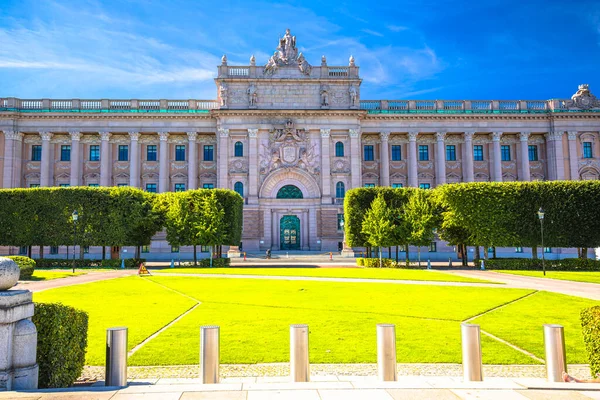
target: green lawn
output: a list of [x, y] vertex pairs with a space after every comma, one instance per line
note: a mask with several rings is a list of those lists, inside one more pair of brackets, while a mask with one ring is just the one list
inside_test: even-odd
[[[600, 283], [600, 271], [596, 272], [596, 271], [591, 272], [585, 271], [580, 272], [568, 271], [547, 271], [545, 278], [574, 281], [594, 283]], [[496, 272], [542, 278], [544, 278], [543, 271], [531, 271], [509, 270], [506, 271], [502, 270], [495, 271]]]
[[289, 276], [322, 277], [353, 278], [405, 280], [430, 281], [461, 282], [480, 283], [498, 283], [478, 279], [458, 276], [438, 271], [427, 270], [363, 268], [255, 268], [243, 267], [241, 268], [231, 267], [229, 268], [169, 268], [154, 270], [153, 271], [165, 273], [208, 274], [258, 275]]

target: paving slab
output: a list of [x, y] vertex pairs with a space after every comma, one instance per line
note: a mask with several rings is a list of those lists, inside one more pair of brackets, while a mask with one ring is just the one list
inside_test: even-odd
[[113, 397], [110, 400], [164, 400], [179, 400], [184, 392], [164, 392], [162, 393], [118, 393]]
[[325, 400], [393, 400], [393, 398], [386, 390], [380, 389], [369, 389], [339, 390], [325, 390], [319, 390], [320, 400]]
[[577, 392], [591, 399], [596, 400], [600, 400], [600, 391], [580, 391], [582, 392]]
[[204, 392], [221, 391], [231, 391], [242, 390], [242, 383], [229, 383], [227, 384], [191, 384], [169, 385], [159, 385], [129, 386], [123, 389], [119, 390], [119, 393], [163, 393], [172, 391], [187, 392], [199, 392], [206, 391]]
[[298, 382], [276, 383], [244, 383], [242, 389], [243, 390], [251, 391], [260, 390], [279, 390], [302, 389], [312, 390], [323, 389], [352, 389], [353, 387], [350, 382], [342, 382], [337, 381], [333, 382]]
[[449, 390], [445, 389], [387, 389], [387, 392], [391, 395], [394, 400], [459, 400], [458, 396]]
[[466, 400], [476, 400], [480, 399], [491, 400], [527, 400], [527, 397], [523, 396], [523, 395], [512, 390], [490, 390], [468, 389], [451, 389], [459, 398]]
[[583, 390], [600, 391], [600, 384], [596, 383], [575, 383], [553, 382], [548, 382], [547, 380], [538, 378], [515, 378], [514, 381], [524, 387], [530, 389], [540, 389], [542, 390], [547, 389], [570, 390], [577, 390], [581, 391]]
[[276, 390], [272, 391], [271, 390], [267, 391], [259, 391], [247, 392], [247, 400], [320, 400], [322, 399], [317, 391], [318, 390]]
[[567, 400], [565, 399], [574, 400], [590, 400], [590, 397], [583, 394], [579, 392], [568, 390], [570, 391], [558, 390], [517, 390], [516, 392], [520, 393], [527, 398], [533, 400]]
[[223, 391], [221, 392], [184, 392], [179, 400], [247, 400], [247, 391]]
[[522, 389], [525, 387], [510, 379], [504, 378], [487, 378], [480, 382], [465, 382], [462, 378], [454, 377], [428, 377], [426, 382], [435, 388], [462, 389], [484, 389], [489, 390], [496, 389]]

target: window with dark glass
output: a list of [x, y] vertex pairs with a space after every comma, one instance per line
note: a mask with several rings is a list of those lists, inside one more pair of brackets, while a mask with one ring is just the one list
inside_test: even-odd
[[337, 230], [339, 231], [343, 230], [342, 222], [344, 221], [344, 214], [340, 213], [338, 213], [337, 216]]
[[95, 183], [92, 183], [88, 184], [88, 187], [99, 187], [99, 184]]
[[89, 161], [100, 161], [100, 146], [98, 145], [90, 145], [89, 152]]
[[474, 161], [483, 161], [483, 145], [474, 145], [473, 148], [473, 157]]
[[186, 190], [185, 185], [185, 183], [175, 183], [174, 190], [176, 192], [182, 192]]
[[528, 145], [528, 149], [529, 161], [538, 161], [538, 150], [537, 145]]
[[583, 158], [593, 158], [592, 145], [592, 143], [590, 142], [584, 142], [583, 145]]
[[373, 183], [365, 183], [364, 187], [367, 188], [374, 188], [375, 186], [375, 184]]
[[344, 198], [345, 196], [345, 184], [342, 182], [337, 182], [336, 187], [336, 198]]
[[401, 145], [392, 145], [391, 148], [391, 157], [392, 161], [400, 161], [401, 159]]
[[240, 196], [244, 197], [243, 184], [242, 182], [236, 182], [234, 185], [234, 191], [238, 193]]
[[436, 242], [431, 242], [429, 246], [429, 252], [437, 252], [437, 246]]
[[59, 187], [70, 187], [70, 184], [62, 183], [64, 184], [60, 184]]
[[146, 191], [152, 193], [156, 193], [157, 191], [157, 185], [154, 183], [150, 183], [146, 184]]
[[27, 255], [27, 246], [20, 246], [19, 251], [19, 255]]
[[176, 145], [175, 150], [175, 161], [185, 161], [185, 157], [186, 147], [185, 145]]
[[454, 145], [446, 145], [446, 161], [456, 161], [456, 146]]
[[171, 253], [179, 253], [179, 246], [171, 246]]
[[128, 145], [119, 145], [118, 148], [118, 161], [128, 161]]
[[427, 161], [429, 160], [428, 145], [419, 145], [419, 161]]
[[51, 246], [50, 249], [50, 254], [54, 255], [58, 254], [58, 246]]
[[155, 145], [148, 145], [146, 149], [147, 156], [146, 157], [147, 161], [157, 161], [157, 146]]
[[213, 161], [213, 145], [204, 145], [203, 151], [204, 149], [204, 155], [203, 160], [206, 161]]
[[510, 146], [508, 145], [501, 145], [501, 161], [510, 161], [511, 159], [510, 150]]
[[149, 253], [150, 251], [150, 246], [148, 245], [144, 245], [143, 247], [142, 245], [141, 252], [144, 253]]
[[430, 189], [431, 187], [430, 183], [420, 183], [419, 186], [420, 189]]
[[243, 143], [239, 141], [235, 143], [234, 148], [234, 156], [237, 157], [243, 157]]
[[374, 159], [374, 150], [373, 145], [364, 145], [364, 161], [373, 161]]
[[40, 184], [30, 184], [30, 186], [28, 187], [33, 188], [39, 188], [40, 186]]
[[392, 183], [392, 188], [396, 189], [399, 188], [403, 188], [403, 184], [401, 183]]
[[552, 253], [552, 249], [549, 247], [544, 247], [544, 253]]
[[32, 148], [32, 152], [31, 161], [41, 161], [42, 146], [40, 145], [33, 145]]
[[71, 159], [71, 146], [69, 145], [61, 145], [60, 161], [70, 161]]
[[88, 246], [84, 246], [83, 249], [84, 254], [89, 254], [90, 247]]
[[338, 141], [335, 146], [335, 153], [336, 157], [344, 157], [344, 145], [343, 143]]
[[521, 247], [516, 247], [515, 250], [516, 253], [523, 253], [523, 248]]
[[214, 189], [214, 184], [212, 183], [205, 183], [204, 185], [203, 183], [203, 188], [206, 189]]
[[120, 183], [116, 185], [118, 186], [116, 187], [125, 187], [129, 185], [126, 183]]

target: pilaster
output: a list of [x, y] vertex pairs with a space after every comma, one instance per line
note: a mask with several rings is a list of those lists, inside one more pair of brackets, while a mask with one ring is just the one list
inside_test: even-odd
[[501, 152], [500, 141], [503, 132], [492, 132], [493, 150], [493, 178], [495, 181], [502, 182], [502, 175]]
[[352, 188], [357, 188], [361, 186], [361, 178], [362, 162], [361, 157], [360, 134], [360, 128], [355, 129], [350, 129], [349, 132], [350, 139], [351, 157], [351, 174]]
[[463, 172], [463, 177], [466, 182], [474, 182], [473, 156], [473, 137], [475, 133], [474, 131], [465, 131], [464, 134], [464, 140], [465, 150], [464, 152], [465, 160]]
[[101, 172], [100, 185], [103, 186], [111, 186], [111, 155], [110, 140], [111, 136], [110, 132], [106, 131], [99, 132], [101, 140], [100, 168]]
[[577, 149], [577, 139], [578, 131], [568, 131], [568, 145], [569, 155], [570, 177], [571, 180], [579, 180], [578, 162]]
[[18, 151], [17, 146], [22, 142], [23, 134], [19, 132], [9, 131], [4, 131], [5, 141], [4, 167], [3, 172], [3, 188], [12, 188], [19, 187], [20, 179], [20, 161], [17, 155]]
[[528, 140], [531, 132], [521, 132], [519, 135], [520, 140], [521, 174], [521, 181], [531, 181], [530, 174], [529, 151], [528, 148]]
[[187, 132], [188, 140], [188, 189], [191, 190], [197, 189], [198, 183], [197, 151], [197, 132], [191, 131]]
[[51, 144], [50, 141], [54, 134], [45, 131], [41, 131], [40, 134], [42, 141], [41, 167], [40, 170], [40, 186], [45, 187], [51, 186], [51, 169], [53, 165], [50, 159], [50, 148]]
[[228, 166], [229, 162], [228, 158], [229, 154], [229, 129], [219, 128], [218, 137], [218, 150], [219, 154], [218, 161], [218, 177], [217, 186], [220, 188], [228, 188]]
[[322, 180], [322, 204], [332, 204], [331, 191], [331, 183], [330, 160], [330, 129], [320, 129], [321, 143], [321, 162], [322, 174], [321, 172]]
[[258, 151], [257, 147], [258, 135], [258, 129], [254, 128], [248, 130], [248, 157], [249, 161], [248, 176], [248, 204], [258, 204]]
[[73, 187], [80, 186], [81, 165], [80, 158], [80, 145], [81, 133], [78, 131], [69, 131], [71, 139], [71, 144], [70, 179], [70, 186]]
[[159, 154], [159, 192], [161, 193], [165, 192], [169, 190], [169, 146], [168, 142], [169, 132], [159, 132], [160, 145]]
[[446, 165], [445, 154], [445, 141], [446, 131], [441, 131], [436, 133], [436, 138], [437, 142], [436, 147], [436, 182], [438, 186], [446, 183]]
[[418, 176], [417, 143], [418, 131], [409, 131], [408, 134], [409, 139], [408, 152], [408, 186], [413, 187], [418, 187]]
[[140, 132], [129, 132], [130, 142], [130, 181], [129, 185], [132, 187], [139, 188], [140, 186], [140, 165], [139, 146], [139, 142]]
[[381, 145], [380, 152], [381, 150], [380, 165], [380, 177], [381, 175], [380, 184], [381, 186], [390, 187], [390, 181], [389, 170], [390, 172], [389, 163], [389, 140], [390, 132], [385, 131], [380, 133]]

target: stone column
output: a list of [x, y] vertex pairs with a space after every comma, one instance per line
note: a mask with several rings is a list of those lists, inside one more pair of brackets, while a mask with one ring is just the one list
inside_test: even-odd
[[520, 137], [521, 163], [521, 181], [531, 181], [530, 174], [530, 168], [528, 148], [528, 139], [530, 135], [530, 132], [521, 132], [519, 136]]
[[39, 132], [42, 139], [41, 169], [40, 170], [41, 177], [40, 178], [40, 186], [45, 187], [51, 186], [52, 182], [51, 181], [51, 168], [54, 166], [50, 159], [50, 148], [51, 144], [50, 141], [53, 135], [52, 133], [48, 132]]
[[570, 180], [579, 180], [578, 164], [577, 147], [577, 137], [578, 131], [569, 131], [568, 134], [569, 161], [570, 169]]
[[4, 167], [3, 172], [3, 188], [10, 188], [19, 187], [19, 185], [14, 183], [20, 182], [20, 177], [17, 173], [20, 169], [18, 165], [18, 160], [16, 146], [22, 142], [23, 134], [18, 132], [10, 131], [4, 131], [5, 141]]
[[111, 135], [108, 131], [100, 132], [101, 142], [100, 165], [100, 176], [101, 174], [100, 183], [101, 186], [111, 186], [111, 152], [110, 139]]
[[80, 143], [81, 133], [77, 131], [70, 131], [69, 133], [71, 137], [71, 144], [70, 179], [70, 186], [73, 187], [80, 186], [80, 178], [81, 172], [80, 168], [81, 164], [80, 159]]
[[361, 179], [362, 161], [361, 157], [360, 134], [360, 129], [351, 129], [349, 130], [351, 153], [351, 172], [352, 188], [357, 188], [361, 186]]
[[258, 129], [248, 129], [248, 158], [249, 162], [248, 167], [248, 204], [258, 204], [258, 154], [257, 145]]
[[140, 165], [139, 146], [139, 142], [140, 132], [129, 132], [130, 142], [130, 179], [129, 186], [137, 188], [141, 187], [140, 186]]
[[380, 185], [386, 187], [390, 187], [390, 181], [389, 170], [390, 172], [389, 163], [389, 140], [390, 132], [380, 132], [381, 145], [380, 164]]
[[446, 183], [446, 169], [445, 150], [445, 146], [444, 139], [445, 141], [446, 132], [437, 132], [436, 135], [437, 142], [436, 147], [436, 180], [437, 186], [441, 185]]
[[161, 193], [169, 191], [169, 146], [168, 142], [169, 132], [159, 132], [160, 141], [159, 158], [159, 192]]
[[417, 147], [417, 141], [418, 131], [411, 131], [407, 133], [409, 138], [408, 153], [408, 186], [413, 187], [418, 187], [418, 170]]
[[331, 189], [330, 154], [330, 129], [320, 129], [321, 139], [321, 159], [322, 191], [322, 204], [332, 204]]
[[564, 165], [564, 159], [563, 148], [562, 143], [563, 131], [552, 131], [547, 134], [548, 139], [553, 143], [551, 151], [553, 152], [553, 163], [554, 172], [553, 176], [555, 180], [565, 180]]
[[218, 147], [218, 157], [217, 164], [218, 175], [217, 186], [220, 188], [229, 188], [228, 179], [228, 170], [229, 138], [229, 129], [219, 128]]
[[503, 132], [492, 132], [493, 144], [493, 177], [494, 181], [502, 182], [502, 174], [501, 153], [500, 140]]
[[465, 154], [465, 161], [463, 167], [463, 178], [465, 182], [474, 182], [474, 177], [473, 154], [473, 141], [474, 131], [468, 131], [464, 132]]
[[198, 183], [198, 178], [197, 155], [197, 132], [187, 132], [188, 140], [188, 145], [189, 149], [188, 154], [188, 189], [191, 190], [197, 189]]
[[302, 210], [301, 213], [301, 231], [302, 229], [301, 236], [302, 237], [301, 248], [304, 252], [305, 251], [309, 250], [309, 237], [308, 210]]

